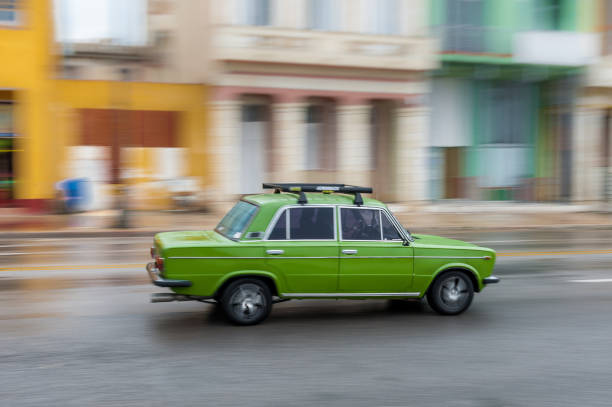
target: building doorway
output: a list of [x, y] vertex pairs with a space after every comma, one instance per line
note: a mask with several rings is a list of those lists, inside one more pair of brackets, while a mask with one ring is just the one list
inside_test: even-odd
[[15, 134], [13, 124], [13, 104], [11, 100], [0, 100], [0, 206], [7, 206], [11, 205], [14, 199], [14, 186], [15, 182], [14, 173]]
[[370, 155], [371, 181], [374, 191], [374, 195], [377, 199], [385, 201], [391, 201], [394, 197], [394, 192], [392, 188], [394, 184], [393, 172], [394, 162], [393, 146], [394, 140], [393, 136], [394, 130], [393, 120], [394, 112], [394, 106], [392, 102], [388, 101], [373, 101], [370, 116]]
[[270, 114], [269, 104], [258, 102], [248, 101], [242, 105], [241, 116], [240, 172], [240, 194], [247, 194], [258, 193], [262, 191], [262, 185], [268, 168], [266, 158], [269, 149], [268, 142]]

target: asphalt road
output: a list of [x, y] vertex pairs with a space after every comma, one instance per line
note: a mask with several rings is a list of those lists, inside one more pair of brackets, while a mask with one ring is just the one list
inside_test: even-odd
[[542, 232], [456, 233], [451, 235], [499, 250], [496, 273], [503, 281], [477, 294], [470, 310], [458, 317], [441, 317], [422, 304], [397, 305], [382, 301], [292, 301], [276, 305], [268, 321], [253, 328], [228, 325], [214, 306], [195, 302], [149, 304], [150, 293], [164, 291], [149, 285], [143, 269], [151, 239], [133, 238], [34, 239], [26, 241], [0, 240], [0, 406], [489, 406], [612, 406], [612, 231], [557, 231]]

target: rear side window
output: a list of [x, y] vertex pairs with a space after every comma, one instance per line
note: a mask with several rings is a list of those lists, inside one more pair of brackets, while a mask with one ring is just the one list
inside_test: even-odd
[[302, 207], [298, 208], [290, 208], [283, 211], [277, 220], [268, 238], [270, 240], [284, 240], [288, 239], [295, 240], [332, 240], [335, 238], [334, 231], [334, 209], [330, 207]]
[[272, 230], [268, 239], [271, 240], [285, 240], [288, 238], [287, 219], [287, 210], [284, 210], [281, 214]]

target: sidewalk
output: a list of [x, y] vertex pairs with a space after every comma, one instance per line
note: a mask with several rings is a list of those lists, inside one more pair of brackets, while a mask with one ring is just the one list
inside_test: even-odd
[[[459, 203], [453, 202], [417, 206], [389, 205], [403, 225], [415, 232], [432, 233], [447, 231], [541, 229], [573, 228], [588, 229], [612, 229], [612, 212], [596, 207], [554, 204], [480, 203]], [[6, 238], [128, 236], [151, 236], [160, 231], [213, 229], [224, 213], [204, 213], [165, 211], [154, 212], [142, 211], [129, 211], [129, 228], [120, 229], [113, 226], [117, 223], [118, 213], [112, 210], [68, 215], [42, 214], [30, 214], [18, 209], [0, 209], [0, 237]]]

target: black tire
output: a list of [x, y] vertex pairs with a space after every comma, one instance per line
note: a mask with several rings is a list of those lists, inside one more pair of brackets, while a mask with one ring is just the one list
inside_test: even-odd
[[474, 288], [470, 277], [463, 272], [459, 271], [448, 271], [438, 276], [430, 287], [427, 293], [428, 305], [438, 313], [444, 315], [456, 315], [461, 313], [468, 309], [473, 299], [474, 293]]
[[269, 287], [263, 282], [259, 280], [251, 278], [244, 278], [233, 282], [226, 287], [221, 297], [221, 305], [226, 315], [231, 322], [240, 325], [255, 325], [267, 318], [271, 311], [272, 305], [272, 298]]

